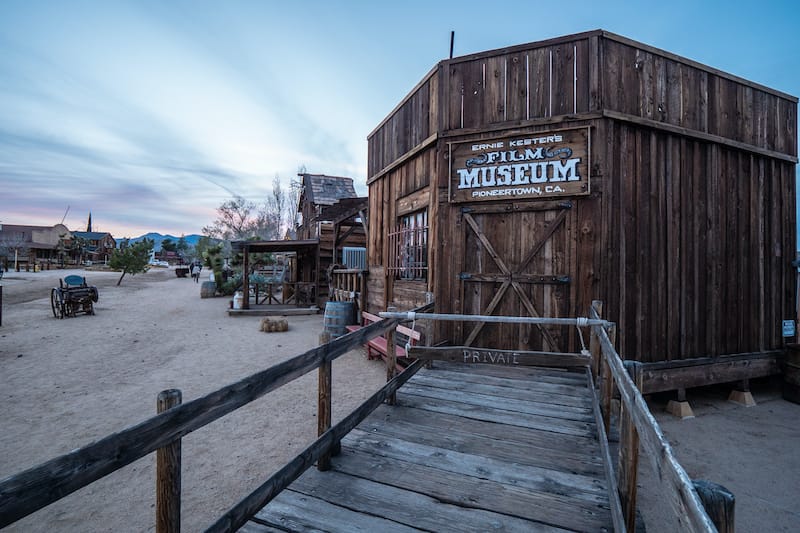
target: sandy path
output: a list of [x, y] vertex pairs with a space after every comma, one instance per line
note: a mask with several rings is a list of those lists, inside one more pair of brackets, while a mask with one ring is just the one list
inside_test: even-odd
[[[12, 474], [153, 416], [158, 392], [170, 388], [182, 389], [184, 401], [194, 399], [315, 346], [322, 328], [322, 315], [289, 318], [289, 332], [265, 334], [258, 331], [259, 317], [227, 317], [225, 298], [201, 299], [199, 286], [188, 279], [178, 279], [172, 271], [158, 270], [124, 279], [120, 287], [116, 287], [117, 273], [81, 272], [100, 292], [95, 316], [82, 315], [61, 321], [52, 317], [48, 290], [70, 271], [9, 274], [2, 280], [4, 295], [0, 347], [0, 478]], [[185, 531], [202, 530], [316, 437], [316, 373], [312, 373], [184, 438], [182, 524]], [[14, 524], [8, 531], [146, 531], [154, 529], [154, 459], [151, 455]], [[333, 364], [334, 419], [341, 418], [379, 387], [386, 378], [382, 364], [365, 359], [361, 350], [345, 355]]]

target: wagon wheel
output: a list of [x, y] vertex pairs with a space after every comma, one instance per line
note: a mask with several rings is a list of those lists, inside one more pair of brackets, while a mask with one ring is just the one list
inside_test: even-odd
[[56, 318], [63, 319], [64, 317], [64, 312], [63, 297], [60, 289], [54, 287], [51, 291], [51, 305], [54, 317]]

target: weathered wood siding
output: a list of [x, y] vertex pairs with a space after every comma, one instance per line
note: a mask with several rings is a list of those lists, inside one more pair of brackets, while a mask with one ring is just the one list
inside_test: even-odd
[[438, 114], [437, 97], [438, 85], [437, 68], [434, 68], [368, 137], [368, 178], [371, 179], [420, 144], [430, 136], [438, 131]]
[[[425, 304], [425, 292], [430, 290], [427, 282], [395, 280], [389, 276], [384, 268], [388, 263], [389, 245], [387, 235], [397, 224], [397, 217], [415, 211], [426, 208], [430, 209], [431, 193], [431, 182], [436, 173], [437, 153], [434, 146], [417, 154], [369, 185], [369, 220], [370, 228], [367, 255], [370, 270], [369, 283], [369, 308], [373, 313], [384, 309], [390, 304], [402, 309], [409, 309]], [[377, 267], [381, 267], [379, 279], [376, 275]]]
[[489, 55], [482, 54], [446, 62], [444, 72], [446, 77], [443, 130], [482, 128], [491, 125], [586, 112], [590, 110], [589, 59], [589, 38], [554, 42], [550, 45], [529, 49], [516, 47], [507, 52]]
[[[584, 314], [594, 298], [606, 301], [605, 315], [618, 324], [619, 352], [645, 362], [769, 350], [782, 347], [781, 320], [794, 318], [795, 168], [797, 157], [797, 98], [602, 30], [442, 61], [369, 136], [370, 235], [369, 258], [370, 268], [385, 265], [388, 252], [385, 236], [411, 198], [427, 195], [431, 228], [429, 250], [431, 269], [428, 284], [440, 312], [486, 311], [503, 282], [460, 280], [461, 272], [484, 272], [485, 279], [503, 274], [478, 233], [507, 261], [510, 272], [555, 214], [531, 214], [530, 205], [541, 201], [480, 202], [480, 208], [511, 208], [507, 215], [464, 215], [462, 208], [479, 204], [448, 203], [448, 143], [587, 126], [591, 128], [591, 194], [567, 199], [572, 203], [559, 228], [522, 276], [565, 274], [570, 283], [550, 286], [532, 282], [508, 291], [520, 300], [498, 300], [494, 313], [528, 313], [523, 292], [540, 314]], [[485, 327], [475, 345], [542, 343], [541, 332]], [[377, 307], [414, 301], [410, 287], [395, 288], [396, 282], [384, 276]], [[436, 340], [463, 341], [472, 328], [449, 323], [438, 325]], [[554, 331], [554, 339], [568, 349], [580, 348], [574, 333]]]
[[744, 143], [767, 150], [797, 156], [797, 99], [673, 55], [615, 36], [606, 36], [602, 41], [601, 59], [603, 67], [600, 76], [603, 109], [652, 120]]
[[[603, 186], [598, 235], [603, 247], [595, 262], [600, 278], [598, 297], [606, 301], [608, 312], [618, 323], [620, 352], [645, 362], [711, 355], [764, 351], [782, 347], [781, 320], [794, 318], [794, 286], [792, 262], [795, 251], [795, 165], [721, 146], [610, 120], [598, 122], [598, 136], [606, 140], [596, 144], [595, 160], [605, 175], [592, 183]], [[589, 304], [581, 297], [579, 310]]]

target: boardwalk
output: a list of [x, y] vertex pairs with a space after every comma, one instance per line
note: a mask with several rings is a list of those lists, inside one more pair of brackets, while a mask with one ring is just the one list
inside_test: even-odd
[[397, 392], [397, 406], [382, 405], [343, 440], [341, 454], [333, 458], [331, 471], [308, 470], [247, 523], [243, 531], [518, 531], [613, 531], [606, 479], [587, 375], [531, 368], [512, 368], [480, 365], [468, 366], [437, 363], [434, 369], [422, 370]]

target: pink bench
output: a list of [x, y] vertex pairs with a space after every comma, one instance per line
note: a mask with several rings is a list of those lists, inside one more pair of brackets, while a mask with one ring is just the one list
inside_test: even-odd
[[[384, 358], [388, 353], [387, 339], [385, 335], [375, 337], [366, 343], [368, 359], [374, 359], [378, 354]], [[362, 325], [349, 325], [345, 328], [350, 332], [355, 331], [372, 323], [382, 320], [381, 317], [366, 312], [362, 312]], [[398, 325], [395, 329], [396, 332], [405, 336], [409, 339], [411, 345], [415, 345], [421, 338], [420, 332], [411, 329], [402, 325]], [[404, 346], [395, 346], [395, 355], [399, 358], [406, 358], [407, 354]]]

